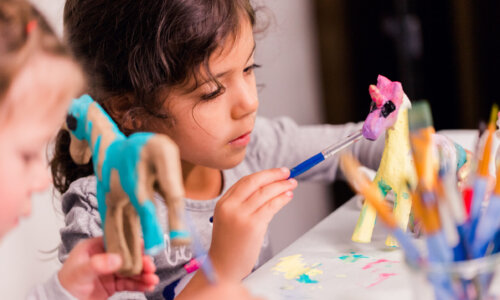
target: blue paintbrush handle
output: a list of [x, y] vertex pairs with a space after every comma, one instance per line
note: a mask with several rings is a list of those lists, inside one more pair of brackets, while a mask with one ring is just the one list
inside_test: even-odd
[[409, 262], [414, 265], [417, 265], [422, 259], [422, 258], [417, 248], [405, 232], [403, 232], [399, 227], [392, 230], [391, 233], [398, 241], [400, 245], [403, 249], [406, 257]]
[[500, 252], [500, 231], [496, 234], [493, 244], [493, 249], [492, 254], [495, 254]]
[[325, 160], [325, 158], [321, 152], [311, 157], [305, 161], [296, 166], [290, 170], [290, 177], [288, 178], [293, 178], [305, 172], [310, 169], [314, 166]]
[[470, 247], [468, 243], [467, 236], [467, 231], [466, 226], [465, 224], [461, 224], [456, 226], [459, 239], [459, 241], [457, 245], [453, 248], [454, 260], [455, 261], [462, 261], [467, 259], [470, 253], [469, 248]]
[[361, 139], [363, 136], [362, 130], [358, 130], [345, 138], [327, 148], [291, 169], [290, 177], [288, 178], [293, 178], [305, 172], [326, 159], [330, 157]]
[[429, 261], [433, 262], [437, 262], [444, 263], [451, 262], [453, 259], [453, 254], [447, 243], [446, 239], [444, 235], [441, 231], [426, 236], [426, 240], [429, 254]]
[[481, 209], [482, 203], [486, 193], [487, 183], [487, 179], [482, 177], [477, 177], [474, 183], [473, 198], [471, 206], [470, 219], [471, 223], [469, 237], [470, 244], [472, 244], [475, 238], [474, 237], [481, 213]]
[[211, 284], [216, 284], [217, 279], [214, 268], [211, 262], [210, 258], [205, 250], [201, 244], [200, 239], [197, 232], [193, 221], [191, 218], [190, 214], [187, 210], [185, 213], [185, 219], [188, 226], [190, 230], [192, 238], [192, 249], [195, 257], [200, 258], [200, 268], [204, 274], [207, 280]]
[[[453, 255], [452, 251], [448, 246], [445, 236], [442, 232], [438, 231], [438, 232], [427, 236], [426, 240], [427, 244], [429, 259], [430, 262], [445, 263], [451, 262], [453, 259]], [[440, 300], [457, 299], [453, 288], [451, 279], [448, 274], [439, 272], [435, 273], [431, 272], [428, 278], [434, 287], [435, 294], [436, 300]]]
[[473, 242], [473, 252], [474, 258], [481, 257], [485, 255], [489, 243], [493, 241], [495, 235], [500, 229], [500, 195], [492, 195], [487, 209], [484, 215], [479, 220], [475, 234], [475, 238]]

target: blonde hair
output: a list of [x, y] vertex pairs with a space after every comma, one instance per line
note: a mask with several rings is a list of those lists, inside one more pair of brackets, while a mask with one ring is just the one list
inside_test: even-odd
[[[18, 72], [24, 67], [31, 57], [40, 52], [62, 58], [66, 58], [72, 60], [70, 53], [65, 46], [58, 38], [48, 23], [38, 10], [25, 0], [0, 0], [0, 105], [4, 100], [5, 96]], [[80, 72], [74, 77], [78, 80], [75, 84], [81, 84], [81, 70], [75, 68], [75, 72]]]

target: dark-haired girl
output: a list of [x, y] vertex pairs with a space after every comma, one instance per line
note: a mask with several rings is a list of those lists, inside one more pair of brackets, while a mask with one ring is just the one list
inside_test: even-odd
[[[254, 32], [258, 26], [255, 12], [248, 0], [163, 0], [153, 1], [131, 0], [67, 0], [64, 14], [65, 34], [73, 53], [82, 64], [88, 81], [88, 93], [103, 106], [124, 132], [149, 131], [166, 134], [176, 142], [180, 150], [186, 194], [185, 206], [194, 222], [202, 243], [213, 263], [218, 277], [224, 280], [239, 281], [271, 256], [266, 228], [274, 215], [292, 199], [297, 182], [289, 177], [287, 168], [355, 130], [357, 124], [298, 127], [290, 118], [271, 120], [257, 117], [258, 101], [254, 69], [258, 67], [254, 59], [255, 47]], [[79, 239], [102, 235], [91, 165], [75, 166], [68, 154], [69, 136], [60, 131], [52, 167], [54, 183], [63, 194], [63, 209], [66, 215], [66, 226], [61, 232], [63, 244], [59, 250], [62, 261]], [[148, 298], [159, 299], [179, 294], [190, 295], [208, 283], [200, 272], [185, 275], [184, 267], [194, 256], [188, 247], [171, 247], [167, 238], [166, 250], [154, 258], [161, 281], [158, 287]], [[375, 168], [380, 158], [383, 141], [379, 143], [359, 142], [352, 151], [367, 165]], [[337, 176], [338, 160], [333, 159], [307, 172], [301, 179], [331, 181]], [[166, 228], [167, 209], [160, 198], [155, 197], [160, 221]], [[127, 294], [122, 297], [140, 299], [145, 296]]]

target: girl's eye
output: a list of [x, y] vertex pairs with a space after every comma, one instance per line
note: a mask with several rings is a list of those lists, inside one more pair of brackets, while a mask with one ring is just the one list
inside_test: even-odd
[[222, 87], [218, 87], [215, 91], [205, 94], [204, 93], [201, 97], [202, 100], [209, 100], [214, 99], [224, 93], [225, 89]]
[[262, 66], [257, 64], [253, 64], [249, 66], [244, 69], [244, 73], [251, 74], [254, 69], [259, 68]]

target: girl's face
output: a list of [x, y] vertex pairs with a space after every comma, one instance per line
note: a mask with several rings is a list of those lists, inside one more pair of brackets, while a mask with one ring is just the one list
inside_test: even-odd
[[211, 82], [202, 83], [195, 91], [188, 92], [180, 88], [171, 92], [165, 104], [167, 110], [173, 118], [173, 124], [166, 132], [179, 146], [182, 160], [193, 165], [200, 165], [217, 169], [225, 169], [234, 167], [242, 161], [253, 129], [258, 105], [257, 91], [254, 73], [254, 54], [255, 46], [251, 24], [247, 21], [242, 24], [239, 32], [235, 39], [229, 38], [220, 51], [216, 51], [209, 61], [210, 70], [223, 86], [223, 90], [218, 90], [216, 85]]
[[47, 144], [62, 124], [69, 101], [73, 95], [68, 85], [70, 74], [75, 74], [75, 65], [67, 60], [43, 54], [35, 54], [17, 74], [0, 105], [0, 239], [17, 224], [20, 218], [29, 215], [31, 208], [31, 193], [43, 191], [51, 183], [46, 156]]

